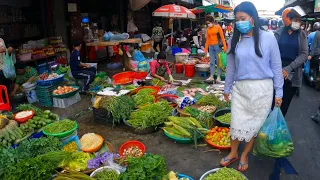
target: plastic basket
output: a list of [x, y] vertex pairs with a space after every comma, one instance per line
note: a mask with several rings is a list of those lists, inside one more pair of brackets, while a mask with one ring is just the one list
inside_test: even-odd
[[122, 121], [130, 128], [130, 129], [132, 133], [140, 135], [144, 135], [153, 133], [157, 132], [160, 128], [161, 125], [148, 127], [144, 129], [137, 129], [135, 128], [131, 125], [125, 120]]
[[[209, 174], [215, 173], [222, 168], [216, 168], [211, 170], [210, 170], [203, 174], [200, 178], [200, 180], [205, 180], [206, 177], [210, 175]], [[246, 180], [248, 180], [248, 179], [245, 175], [241, 173]]]
[[[76, 131], [78, 127], [78, 125], [75, 121], [75, 125], [74, 128], [65, 132], [54, 134], [48, 133], [44, 131], [46, 130], [43, 130], [43, 133], [48, 136], [54, 136], [59, 138], [63, 138], [68, 136], [75, 132]], [[50, 124], [46, 126], [50, 126], [53, 124]]]
[[139, 80], [144, 79], [148, 76], [148, 72], [136, 72], [134, 76], [133, 75], [133, 79], [135, 79]]
[[59, 85], [42, 86], [37, 85], [36, 88], [36, 93], [39, 104], [46, 107], [52, 107], [53, 105], [53, 99], [52, 94], [53, 90], [57, 88], [58, 86]]
[[59, 77], [54, 79], [48, 80], [39, 80], [35, 81], [37, 82], [37, 85], [42, 86], [48, 86], [58, 84], [62, 82], [64, 78], [64, 74], [60, 74], [62, 75], [59, 75]]
[[79, 86], [70, 86], [77, 89], [73, 91], [65, 94], [57, 95], [53, 94], [51, 95], [55, 98], [63, 99], [61, 98], [66, 98], [76, 95], [80, 88]]
[[223, 115], [227, 113], [231, 113], [231, 109], [229, 108], [223, 108], [225, 109], [220, 109], [215, 112], [213, 116], [213, 117], [220, 125], [218, 126], [226, 127], [230, 127], [230, 123], [221, 122], [216, 119], [216, 117], [222, 116]]
[[135, 76], [135, 72], [129, 71], [125, 72], [119, 73], [113, 76], [113, 83], [118, 85], [129, 84], [127, 83], [132, 83], [133, 79], [134, 74]]
[[53, 98], [53, 107], [64, 108], [68, 107], [80, 101], [81, 99], [80, 95], [78, 94], [80, 93], [76, 93], [76, 94], [70, 97], [61, 99], [59, 98]]
[[[194, 139], [192, 138], [180, 138], [174, 137], [170, 135], [164, 131], [164, 133], [168, 138], [173, 140], [177, 143], [184, 144], [190, 144], [194, 142]], [[201, 135], [199, 135], [198, 134], [197, 139], [200, 139], [201, 137]]]
[[123, 156], [124, 150], [129, 148], [132, 147], [137, 146], [142, 152], [142, 154], [144, 154], [146, 150], [146, 148], [144, 144], [142, 142], [138, 141], [128, 141], [123, 144], [121, 146], [119, 150], [119, 155], [122, 156]]

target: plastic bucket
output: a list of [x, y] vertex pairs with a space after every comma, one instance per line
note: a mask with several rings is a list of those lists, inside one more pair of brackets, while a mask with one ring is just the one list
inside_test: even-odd
[[188, 77], [194, 77], [195, 71], [195, 65], [184, 65], [185, 69], [185, 76]]
[[151, 51], [151, 43], [142, 43], [141, 48], [141, 52], [150, 53]]
[[178, 74], [182, 74], [183, 72], [183, 64], [175, 64], [176, 73]]
[[24, 85], [23, 83], [23, 89], [25, 94], [26, 94], [28, 102], [31, 104], [32, 103], [37, 102], [37, 97], [35, 89], [36, 88], [36, 84], [25, 83]]

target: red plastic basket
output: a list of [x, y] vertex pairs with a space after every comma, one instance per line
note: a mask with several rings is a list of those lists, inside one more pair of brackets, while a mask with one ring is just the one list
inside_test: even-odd
[[[35, 113], [33, 110], [29, 110], [27, 111], [32, 111], [32, 114], [26, 117], [22, 118], [18, 118], [15, 116], [19, 113], [21, 112], [19, 112], [14, 115], [14, 118], [17, 122], [22, 123], [26, 122], [27, 121], [33, 117]], [[24, 111], [20, 111], [22, 112]]]
[[136, 72], [133, 77], [133, 79], [138, 79], [136, 80], [145, 79], [147, 77], [148, 73], [149, 72]]
[[141, 148], [142, 154], [144, 154], [146, 150], [145, 146], [142, 142], [133, 140], [134, 141], [128, 141], [121, 145], [120, 149], [119, 150], [119, 155], [122, 156], [123, 156], [123, 154], [124, 150], [129, 148], [132, 147], [137, 146], [140, 150]]
[[[219, 146], [214, 144], [210, 141], [207, 140], [207, 138], [205, 138], [205, 140], [208, 144], [214, 148], [221, 150], [227, 150], [231, 149], [231, 146]], [[207, 134], [206, 137], [210, 135], [215, 133], [217, 132], [211, 132]], [[226, 129], [230, 129], [226, 127], [221, 127], [219, 128]], [[210, 130], [212, 130], [211, 128]]]
[[160, 93], [160, 88], [156, 86], [142, 86], [144, 87], [140, 87], [136, 89], [136, 93], [138, 93], [140, 90], [145, 89], [151, 89], [155, 91], [154, 93], [151, 93], [151, 95], [157, 95], [158, 93], [159, 91]]
[[117, 85], [122, 85], [132, 83], [133, 79], [133, 76], [137, 73], [130, 71], [126, 71], [128, 72], [124, 72], [116, 74], [113, 77], [113, 83]]

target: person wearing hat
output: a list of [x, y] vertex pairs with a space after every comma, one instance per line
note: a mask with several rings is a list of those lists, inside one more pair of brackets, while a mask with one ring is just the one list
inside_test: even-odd
[[25, 83], [29, 82], [31, 83], [35, 81], [38, 74], [37, 75], [37, 71], [34, 67], [28, 66], [20, 62], [18, 62], [15, 64], [16, 72], [16, 76], [14, 88], [11, 94], [9, 95], [14, 96], [15, 96], [19, 90], [21, 90], [22, 85]]
[[306, 15], [303, 9], [299, 6], [291, 7], [284, 10], [282, 14], [282, 19], [285, 26], [279, 29], [275, 32], [275, 36], [278, 42], [281, 56], [282, 64], [282, 71], [284, 80], [285, 80], [283, 88], [283, 102], [281, 106], [281, 110], [284, 116], [285, 116], [290, 105], [292, 99], [299, 89], [301, 87], [303, 74], [302, 67], [308, 57], [308, 45], [307, 36], [305, 31], [301, 30], [301, 17]]
[[96, 74], [96, 68], [91, 66], [90, 64], [86, 64], [81, 62], [80, 53], [81, 47], [82, 45], [80, 41], [76, 41], [73, 45], [74, 50], [72, 51], [70, 60], [70, 64], [71, 72], [74, 78], [77, 79], [84, 79], [85, 83], [85, 85], [82, 90], [83, 91], [85, 91], [89, 89], [89, 84], [93, 82]]

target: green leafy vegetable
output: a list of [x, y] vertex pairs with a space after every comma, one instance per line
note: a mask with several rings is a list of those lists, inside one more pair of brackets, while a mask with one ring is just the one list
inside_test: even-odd
[[192, 117], [197, 118], [199, 115], [201, 111], [195, 108], [189, 106], [184, 109], [185, 112], [190, 114]]
[[44, 128], [44, 131], [51, 134], [55, 134], [65, 132], [70, 130], [74, 128], [76, 124], [76, 122], [68, 119], [64, 119], [60, 121], [57, 121], [49, 125]]
[[240, 172], [235, 170], [235, 169], [223, 167], [224, 168], [222, 168], [216, 172], [208, 175], [208, 176], [203, 179], [205, 180], [246, 180], [246, 179]]
[[211, 95], [204, 96], [197, 101], [197, 104], [204, 106], [216, 106], [217, 108], [221, 108], [225, 107], [225, 103], [221, 101], [214, 95], [210, 94]]
[[97, 180], [117, 180], [119, 179], [119, 175], [115, 172], [116, 171], [110, 170], [105, 169], [95, 174], [94, 178]]
[[138, 110], [134, 112], [131, 113], [131, 119], [127, 121], [127, 122], [135, 128], [140, 129], [144, 129], [148, 127], [160, 125], [160, 124], [164, 123], [171, 114], [173, 109], [167, 101], [161, 101], [154, 104], [150, 104], [142, 107]]
[[16, 109], [20, 111], [31, 110], [33, 110], [34, 111], [36, 115], [43, 115], [44, 113], [44, 111], [36, 107], [31, 104], [20, 104]]
[[155, 86], [162, 87], [164, 84], [161, 80], [157, 78], [153, 78], [152, 81], [152, 85]]
[[129, 158], [128, 161], [129, 164], [126, 171], [120, 175], [120, 179], [123, 180], [132, 180], [136, 179], [143, 180], [161, 180], [167, 174], [167, 170], [165, 162], [164, 157], [159, 155], [147, 154], [140, 158]]
[[140, 90], [137, 94], [133, 96], [133, 100], [134, 100], [136, 106], [140, 107], [140, 106], [148, 104], [152, 104], [154, 102], [155, 96], [150, 94], [156, 92], [152, 89], [147, 88], [145, 89]]
[[113, 97], [103, 97], [99, 103], [99, 107], [100, 107], [110, 112], [111, 112], [113, 120], [113, 125], [120, 122], [124, 119], [128, 119], [130, 116], [132, 110], [135, 109], [135, 104], [132, 98], [128, 96], [124, 95], [125, 96]]

